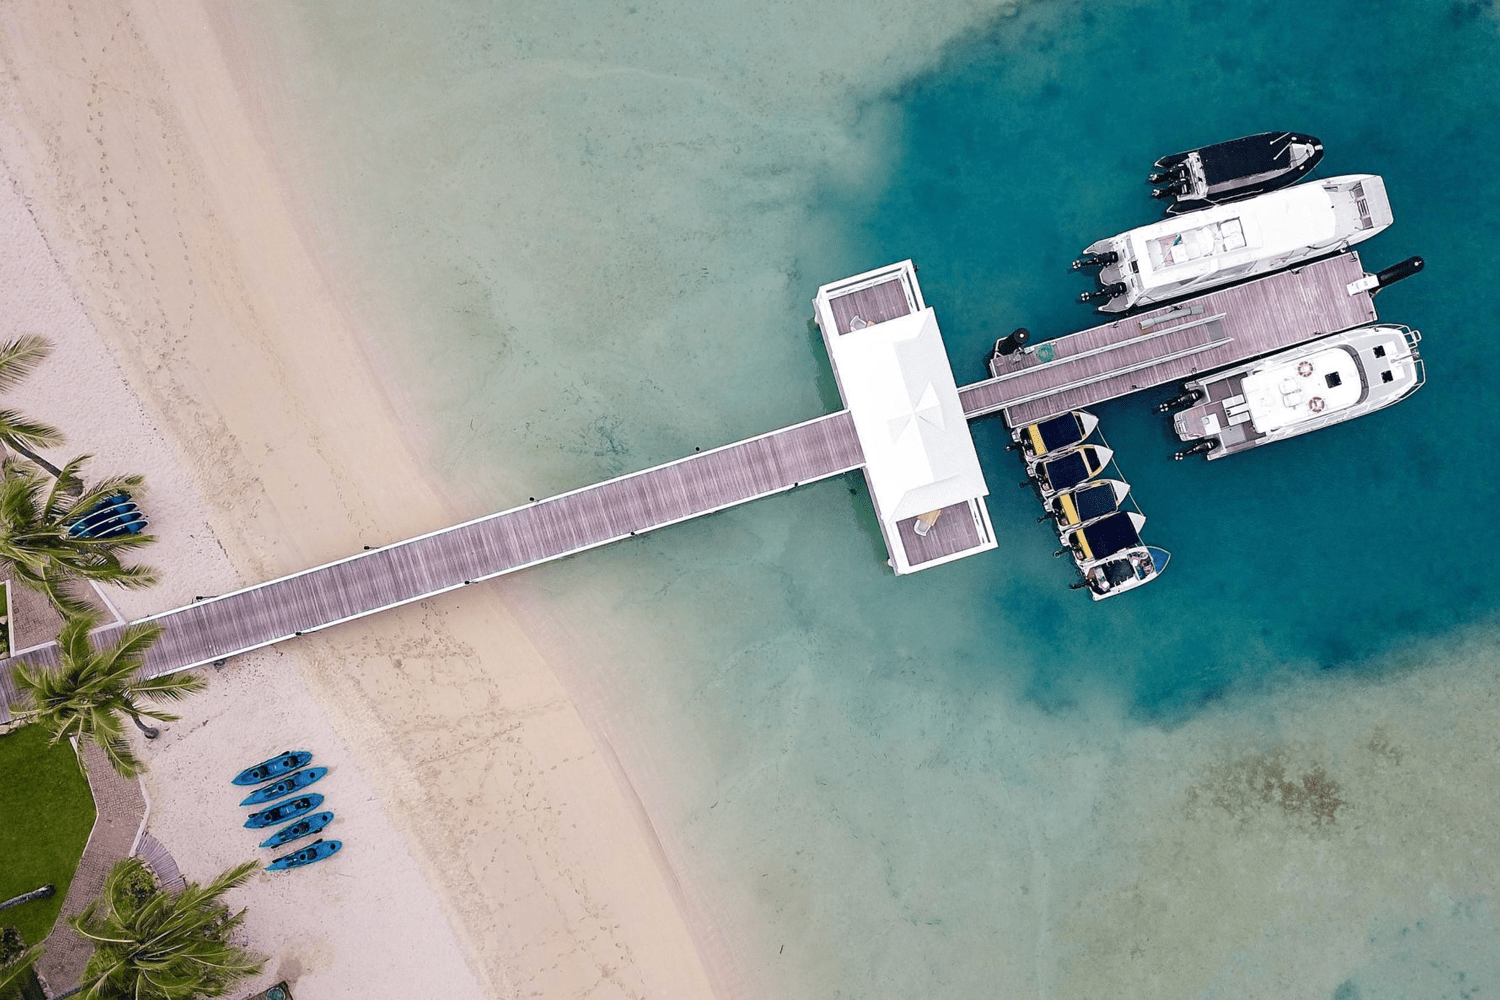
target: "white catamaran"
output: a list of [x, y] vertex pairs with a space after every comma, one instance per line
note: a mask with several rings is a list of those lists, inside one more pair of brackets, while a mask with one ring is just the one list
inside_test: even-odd
[[1414, 393], [1424, 383], [1425, 373], [1417, 347], [1421, 333], [1400, 325], [1378, 324], [1340, 333], [1240, 366], [1185, 383], [1185, 395], [1194, 405], [1174, 415], [1174, 429], [1181, 440], [1192, 443], [1177, 454], [1178, 459], [1205, 453], [1210, 460], [1343, 422], [1391, 405]]

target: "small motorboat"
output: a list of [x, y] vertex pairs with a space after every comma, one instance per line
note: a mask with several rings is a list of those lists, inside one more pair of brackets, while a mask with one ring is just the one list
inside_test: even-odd
[[1140, 539], [1139, 532], [1146, 519], [1141, 513], [1120, 511], [1063, 534], [1066, 549], [1058, 553], [1070, 551], [1083, 579], [1072, 588], [1088, 589], [1093, 600], [1101, 600], [1135, 588], [1153, 579], [1163, 571], [1171, 555], [1164, 550], [1146, 545]]
[[1066, 548], [1058, 552], [1071, 551], [1076, 562], [1083, 568], [1126, 549], [1140, 544], [1139, 532], [1146, 522], [1146, 516], [1134, 511], [1120, 511], [1094, 522], [1064, 532], [1061, 537]]
[[279, 847], [323, 829], [333, 820], [335, 814], [331, 810], [306, 816], [296, 822], [281, 828], [259, 845], [262, 849]]
[[1128, 549], [1098, 562], [1082, 571], [1083, 581], [1073, 585], [1074, 589], [1088, 588], [1092, 600], [1099, 601], [1133, 589], [1151, 581], [1162, 573], [1172, 557], [1166, 550], [1153, 546], [1140, 545]]
[[337, 853], [342, 847], [341, 840], [326, 841], [321, 839], [297, 851], [273, 860], [267, 867], [268, 871], [288, 870], [309, 865]]
[[1082, 444], [1098, 425], [1098, 418], [1086, 411], [1076, 410], [1039, 422], [1016, 428], [1011, 432], [1014, 441], [1027, 461], [1054, 455]]
[[250, 815], [244, 823], [245, 828], [262, 828], [301, 816], [319, 807], [324, 800], [322, 795], [316, 793], [287, 801], [262, 811]]
[[1168, 215], [1180, 214], [1269, 192], [1291, 185], [1311, 172], [1323, 158], [1324, 150], [1321, 141], [1309, 135], [1287, 132], [1266, 132], [1215, 144], [1161, 158], [1148, 178], [1149, 184], [1166, 186], [1152, 189], [1152, 197], [1171, 200], [1165, 209]]
[[239, 773], [231, 782], [237, 785], [246, 786], [259, 784], [268, 780], [291, 772], [306, 766], [312, 760], [312, 753], [305, 751], [285, 751], [272, 758], [264, 761]]
[[254, 791], [241, 802], [242, 806], [271, 802], [311, 785], [326, 775], [329, 770], [325, 767], [314, 767], [297, 771], [283, 778]]
[[1113, 455], [1112, 449], [1099, 445], [1085, 445], [1051, 459], [1042, 460], [1029, 469], [1030, 483], [1044, 503], [1050, 500], [1056, 493], [1074, 488], [1095, 477], [1107, 466]]
[[1047, 505], [1047, 512], [1041, 519], [1054, 519], [1060, 534], [1118, 511], [1121, 504], [1130, 491], [1130, 485], [1122, 480], [1106, 479], [1089, 483], [1054, 495]]

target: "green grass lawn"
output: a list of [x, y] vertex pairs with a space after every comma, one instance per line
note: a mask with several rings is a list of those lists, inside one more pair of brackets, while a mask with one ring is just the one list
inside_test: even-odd
[[50, 933], [97, 815], [87, 782], [71, 743], [48, 746], [48, 732], [32, 724], [0, 737], [0, 902], [49, 883], [58, 887], [55, 896], [0, 911], [0, 925], [16, 926], [29, 944], [40, 942]]

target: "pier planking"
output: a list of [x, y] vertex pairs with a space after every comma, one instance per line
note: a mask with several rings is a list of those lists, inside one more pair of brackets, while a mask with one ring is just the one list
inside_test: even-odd
[[[355, 556], [141, 620], [164, 626], [164, 635], [148, 654], [144, 674], [159, 675], [202, 665], [357, 618], [859, 468], [865, 463], [850, 413], [841, 411], [774, 432]], [[1376, 320], [1371, 292], [1348, 293], [1348, 285], [1365, 275], [1357, 255], [1347, 253], [1178, 304], [1117, 320], [1048, 342], [1050, 362], [1037, 349], [1002, 360], [996, 377], [958, 389], [968, 419], [1002, 412], [1011, 427], [1209, 371]], [[833, 300], [840, 334], [848, 332], [856, 318], [872, 324], [923, 309], [920, 288], [893, 273], [851, 287]], [[926, 537], [916, 536], [914, 519], [898, 526], [914, 565], [970, 548], [984, 531], [962, 504], [946, 511]], [[10, 668], [15, 662], [55, 663], [55, 646], [48, 644], [0, 663], [0, 724], [8, 721], [16, 695]], [[100, 642], [115, 638], [122, 625], [97, 632]]]
[[[1047, 342], [1024, 354], [1019, 352], [1003, 360], [996, 377], [958, 389], [968, 419], [1002, 412], [1012, 428], [1166, 383], [1177, 382], [1332, 333], [1376, 321], [1371, 291], [1348, 292], [1348, 285], [1365, 275], [1357, 253], [1349, 252], [1180, 303], [1114, 321]], [[1173, 319], [1149, 322], [1186, 306], [1202, 306], [1202, 313], [1179, 312]], [[1050, 348], [1053, 360], [1045, 362], [1043, 348]]]
[[[839, 412], [640, 472], [486, 517], [141, 620], [163, 626], [166, 632], [147, 654], [144, 673], [153, 676], [202, 665], [299, 635], [602, 545], [863, 467], [864, 458], [849, 411]], [[0, 663], [0, 722], [10, 721], [9, 706], [17, 699], [10, 668], [15, 662], [56, 663], [56, 647], [50, 644]], [[115, 638], [121, 625], [97, 632], [99, 643]]]

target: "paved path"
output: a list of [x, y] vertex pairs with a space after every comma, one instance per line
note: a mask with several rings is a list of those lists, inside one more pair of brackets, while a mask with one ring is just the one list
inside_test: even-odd
[[76, 985], [92, 952], [92, 945], [77, 935], [66, 922], [67, 918], [80, 912], [100, 894], [108, 871], [119, 861], [129, 856], [146, 813], [146, 803], [138, 781], [120, 777], [112, 768], [102, 750], [90, 744], [83, 747], [80, 755], [96, 806], [97, 818], [76, 872], [67, 892], [57, 923], [46, 943], [46, 949], [36, 968], [54, 997]]

